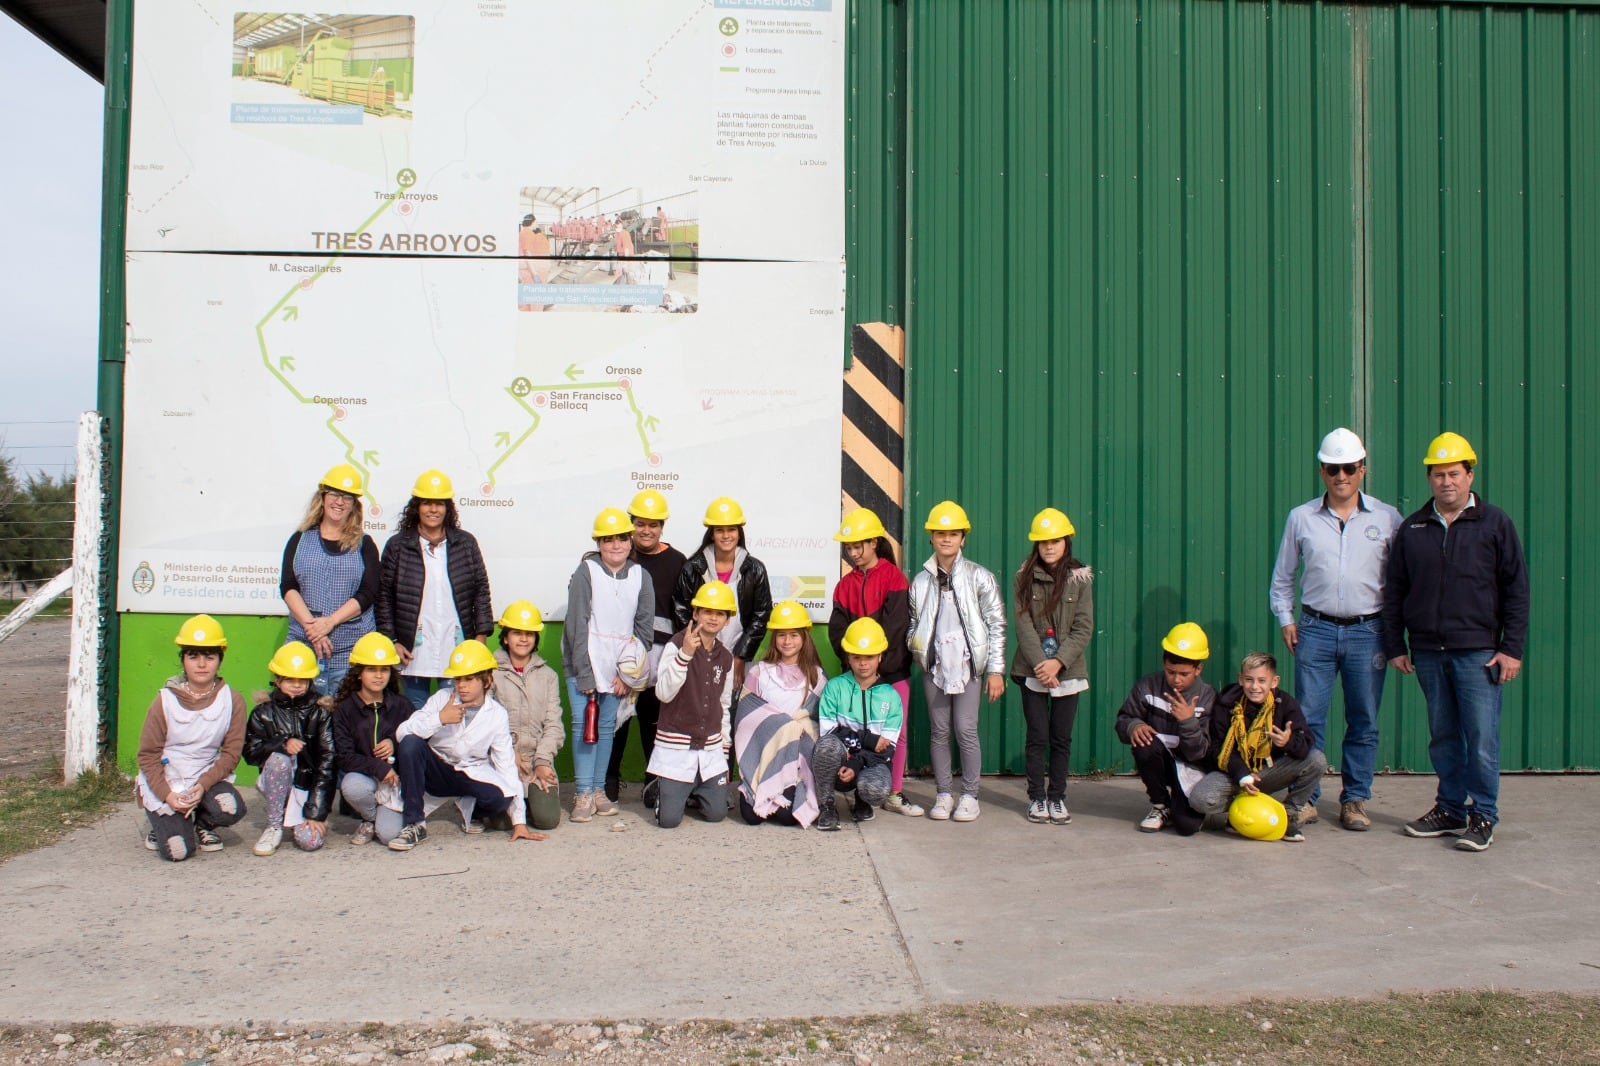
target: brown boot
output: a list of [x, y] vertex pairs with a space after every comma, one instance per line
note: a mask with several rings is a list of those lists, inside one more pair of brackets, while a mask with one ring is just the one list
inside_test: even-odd
[[1341, 803], [1340, 822], [1345, 829], [1353, 831], [1367, 831], [1371, 825], [1371, 821], [1365, 810], [1365, 801], [1359, 800], [1352, 800]]

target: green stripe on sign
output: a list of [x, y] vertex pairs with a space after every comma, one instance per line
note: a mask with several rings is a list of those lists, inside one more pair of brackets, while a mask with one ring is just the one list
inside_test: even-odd
[[789, 598], [798, 599], [811, 599], [820, 598], [825, 595], [826, 583], [825, 578], [821, 576], [790, 577], [790, 585]]

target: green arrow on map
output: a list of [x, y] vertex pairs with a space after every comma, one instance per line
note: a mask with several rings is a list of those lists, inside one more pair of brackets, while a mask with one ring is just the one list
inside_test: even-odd
[[506, 447], [510, 442], [510, 435], [508, 431], [501, 431], [495, 435], [494, 440], [495, 447]]
[[659, 426], [659, 420], [654, 416], [647, 416], [645, 420], [645, 425], [647, 429], [653, 432], [657, 430]]
[[577, 363], [571, 363], [566, 369], [564, 373], [569, 381], [574, 381], [579, 377], [583, 375], [584, 371], [578, 368]]
[[297, 305], [289, 305], [284, 310], [282, 317], [283, 321], [293, 320], [298, 318], [298, 309]]
[[363, 459], [366, 464], [373, 466], [380, 465], [378, 458], [379, 453], [375, 450], [368, 450], [363, 453]]
[[295, 369], [295, 361], [293, 357], [283, 356], [278, 359], [280, 369], [284, 371], [291, 371]]

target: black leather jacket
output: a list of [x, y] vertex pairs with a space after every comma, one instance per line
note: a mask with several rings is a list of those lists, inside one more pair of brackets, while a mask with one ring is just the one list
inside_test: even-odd
[[[761, 562], [740, 548], [735, 566], [739, 618], [743, 631], [733, 651], [735, 658], [748, 662], [753, 660], [765, 636], [773, 605], [767, 570]], [[707, 547], [688, 556], [674, 589], [672, 610], [676, 627], [680, 631], [687, 626], [692, 616], [691, 600], [711, 574], [713, 549]]]
[[[425, 571], [417, 532], [413, 530], [396, 532], [386, 543], [381, 556], [381, 585], [375, 608], [376, 629], [408, 652], [415, 639], [421, 610]], [[494, 629], [489, 579], [479, 546], [472, 534], [460, 529], [446, 530], [447, 569], [454, 603], [464, 640], [490, 634]]]
[[311, 692], [291, 699], [274, 690], [267, 699], [253, 709], [248, 719], [243, 747], [243, 760], [251, 765], [261, 768], [271, 755], [285, 752], [285, 741], [299, 738], [305, 745], [298, 754], [293, 786], [308, 792], [303, 814], [308, 821], [324, 821], [330, 812], [335, 782], [331, 699], [317, 697]]

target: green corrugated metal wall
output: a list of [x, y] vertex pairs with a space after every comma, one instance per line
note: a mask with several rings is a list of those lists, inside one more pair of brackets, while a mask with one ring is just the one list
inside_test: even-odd
[[[1027, 519], [1047, 502], [1065, 508], [1078, 526], [1077, 553], [1096, 567], [1097, 636], [1075, 736], [1074, 769], [1130, 766], [1110, 724], [1130, 682], [1159, 663], [1158, 636], [1183, 617], [1201, 621], [1213, 640], [1212, 681], [1225, 681], [1245, 650], [1282, 647], [1266, 604], [1267, 580], [1286, 511], [1320, 491], [1312, 455], [1322, 432], [1342, 423], [1363, 432], [1372, 454], [1368, 488], [1407, 512], [1427, 497], [1419, 454], [1438, 429], [1463, 431], [1480, 449], [1479, 489], [1519, 521], [1533, 573], [1534, 622], [1524, 679], [1508, 691], [1501, 756], [1504, 768], [1600, 766], [1600, 742], [1571, 665], [1600, 651], [1576, 614], [1600, 593], [1599, 567], [1570, 533], [1600, 515], [1581, 461], [1596, 435], [1581, 411], [1600, 394], [1592, 359], [1600, 342], [1600, 12], [1560, 8], [1370, 7], [1193, 0], [962, 0], [914, 5], [855, 0], [852, 42], [851, 320], [900, 322], [908, 328], [908, 524], [942, 497], [962, 501], [976, 524], [968, 554], [1008, 579], [1026, 551]], [[1426, 730], [1414, 680], [1391, 673], [1383, 720], [1382, 764], [1426, 770]], [[1011, 695], [983, 718], [985, 772], [1022, 767], [1021, 704]]]

